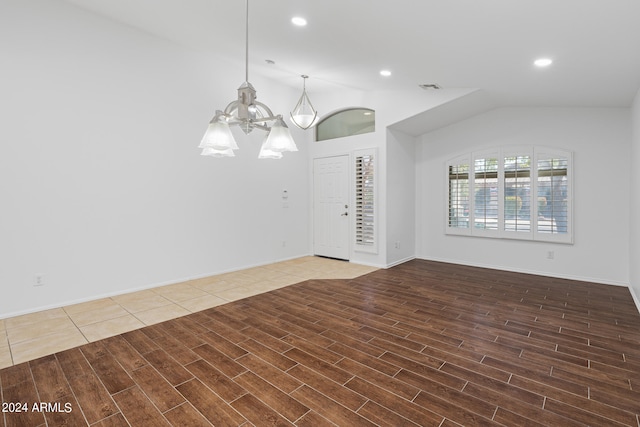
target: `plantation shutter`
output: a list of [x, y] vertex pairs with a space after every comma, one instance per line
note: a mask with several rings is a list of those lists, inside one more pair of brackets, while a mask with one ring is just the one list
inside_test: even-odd
[[376, 251], [376, 222], [375, 191], [375, 153], [369, 150], [365, 152], [357, 152], [355, 156], [355, 243], [358, 250], [372, 252]]
[[449, 184], [448, 199], [448, 220], [447, 227], [450, 232], [461, 229], [465, 230], [469, 230], [469, 210], [470, 206], [469, 193], [469, 166], [470, 162], [468, 158], [461, 158], [453, 161], [448, 164], [448, 180]]
[[526, 233], [530, 235], [532, 231], [531, 224], [531, 191], [532, 187], [531, 178], [531, 168], [532, 156], [529, 154], [504, 155], [503, 172], [504, 213], [504, 231], [509, 232]]
[[472, 183], [473, 193], [473, 204], [474, 208], [472, 212], [473, 224], [472, 233], [479, 235], [488, 235], [498, 233], [499, 206], [502, 202], [498, 196], [499, 190], [498, 170], [500, 162], [498, 153], [494, 152], [488, 153], [477, 153], [473, 162], [473, 179]]
[[536, 230], [538, 234], [547, 235], [547, 239], [553, 236], [570, 236], [570, 197], [569, 193], [570, 189], [569, 180], [570, 156], [556, 153], [539, 153], [537, 161], [537, 225]]
[[540, 147], [513, 146], [495, 148], [466, 154], [450, 160], [446, 164], [447, 181], [446, 220], [445, 233], [452, 234], [565, 243], [573, 244], [572, 217], [572, 155], [570, 151]]

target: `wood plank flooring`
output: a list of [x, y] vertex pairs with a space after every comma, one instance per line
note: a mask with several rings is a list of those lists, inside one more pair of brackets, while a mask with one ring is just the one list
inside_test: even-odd
[[4, 405], [0, 426], [228, 426], [457, 426], [640, 426], [640, 316], [626, 288], [416, 260], [385, 270], [381, 270], [350, 280], [309, 280], [0, 370], [0, 386]]

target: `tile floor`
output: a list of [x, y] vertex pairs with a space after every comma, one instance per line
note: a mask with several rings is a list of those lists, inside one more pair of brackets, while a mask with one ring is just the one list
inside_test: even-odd
[[[351, 279], [308, 280], [63, 351], [0, 370], [0, 397], [14, 406], [0, 414], [0, 427], [21, 426], [242, 426], [420, 426], [424, 427], [485, 426], [640, 427], [640, 316], [627, 288], [422, 260], [415, 260]], [[146, 302], [164, 294], [145, 292], [143, 302], [125, 298], [120, 301], [130, 310], [154, 311]], [[262, 283], [276, 278], [271, 268], [259, 274]], [[338, 276], [332, 265], [325, 264], [324, 276]], [[55, 323], [65, 330], [69, 323], [52, 318], [43, 323]], [[247, 274], [230, 276], [242, 282]]]
[[347, 279], [357, 277], [377, 269], [371, 267], [318, 257], [304, 257], [268, 265], [169, 285], [146, 290], [0, 320], [0, 369], [64, 350], [185, 315], [313, 278], [326, 278]]

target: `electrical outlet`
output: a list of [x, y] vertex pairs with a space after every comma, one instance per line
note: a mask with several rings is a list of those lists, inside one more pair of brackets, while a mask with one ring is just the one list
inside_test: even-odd
[[400, 241], [396, 241], [395, 244], [395, 248], [398, 249], [400, 248]]
[[555, 254], [554, 251], [548, 251], [547, 254], [547, 259], [552, 260], [555, 258]]
[[42, 286], [45, 284], [44, 279], [44, 275], [42, 274], [36, 274], [34, 277], [34, 286]]

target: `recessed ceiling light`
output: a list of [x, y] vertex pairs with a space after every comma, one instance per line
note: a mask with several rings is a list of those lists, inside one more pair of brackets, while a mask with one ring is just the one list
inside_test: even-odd
[[297, 26], [305, 26], [307, 25], [307, 21], [305, 18], [299, 17], [293, 17], [291, 20], [292, 23]]
[[541, 58], [534, 61], [534, 65], [535, 65], [538, 67], [546, 67], [551, 65], [553, 61], [551, 59], [547, 58]]
[[390, 70], [381, 70], [380, 73], [381, 76], [388, 77], [392, 75], [390, 74], [392, 74]]

